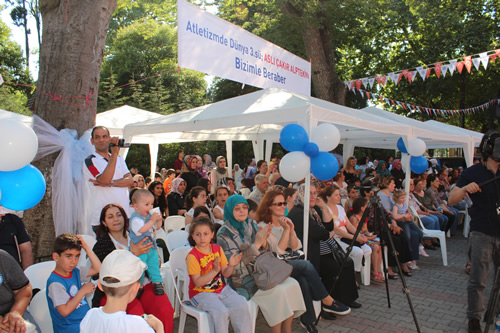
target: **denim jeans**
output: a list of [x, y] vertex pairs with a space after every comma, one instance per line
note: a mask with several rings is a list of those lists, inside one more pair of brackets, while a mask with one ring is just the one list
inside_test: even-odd
[[[481, 315], [484, 309], [484, 296], [483, 296], [489, 269], [489, 263], [493, 260], [495, 269], [495, 273], [500, 263], [500, 237], [490, 236], [478, 231], [471, 231], [469, 240], [471, 255], [471, 269], [467, 288], [468, 300], [467, 315], [468, 319], [477, 319], [481, 320]], [[500, 313], [500, 302], [497, 303], [496, 315]]]
[[408, 240], [408, 245], [412, 260], [419, 260], [419, 244], [423, 242], [423, 233], [413, 222], [405, 221], [397, 221], [398, 226], [402, 228], [402, 231], [405, 235]]

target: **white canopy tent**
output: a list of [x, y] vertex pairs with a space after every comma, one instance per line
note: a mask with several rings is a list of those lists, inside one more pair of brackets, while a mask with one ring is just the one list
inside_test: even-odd
[[[359, 111], [369, 114], [380, 116], [380, 117], [413, 127], [415, 136], [425, 141], [427, 148], [463, 148], [465, 158], [467, 166], [471, 166], [473, 161], [474, 147], [479, 145], [482, 137], [481, 133], [476, 132], [449, 125], [435, 121], [422, 122], [418, 120], [410, 118], [374, 107], [367, 107]], [[393, 138], [381, 143], [371, 141], [370, 138], [366, 139], [360, 137], [353, 142], [354, 146], [394, 149], [396, 146], [398, 138]]]

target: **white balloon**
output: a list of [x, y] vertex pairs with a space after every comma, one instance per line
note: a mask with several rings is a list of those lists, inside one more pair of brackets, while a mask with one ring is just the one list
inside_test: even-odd
[[402, 153], [401, 156], [401, 160], [400, 158], [402, 168], [405, 173], [406, 173], [406, 164], [410, 157], [408, 154]]
[[340, 133], [338, 129], [335, 125], [328, 123], [322, 123], [312, 130], [311, 141], [318, 145], [319, 151], [328, 152], [334, 149], [338, 146], [341, 137]]
[[309, 171], [310, 165], [310, 159], [305, 153], [298, 151], [288, 153], [281, 159], [280, 166], [280, 173], [282, 177], [286, 180], [290, 182], [297, 182], [305, 178]]
[[420, 156], [424, 154], [426, 150], [426, 145], [424, 141], [420, 139], [416, 138], [409, 141], [407, 149], [409, 154], [413, 156]]
[[38, 149], [38, 139], [33, 129], [20, 121], [7, 119], [0, 122], [0, 156], [3, 156], [0, 160], [0, 171], [11, 171], [19, 169], [27, 165], [32, 161], [36, 154]]

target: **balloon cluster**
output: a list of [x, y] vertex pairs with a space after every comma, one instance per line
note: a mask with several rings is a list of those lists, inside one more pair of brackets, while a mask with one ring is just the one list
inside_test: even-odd
[[334, 177], [338, 173], [339, 165], [337, 159], [328, 152], [332, 150], [340, 143], [340, 133], [335, 125], [324, 123], [316, 127], [312, 132], [310, 141], [304, 128], [296, 124], [290, 124], [284, 127], [280, 133], [280, 143], [285, 150], [289, 151], [282, 159], [280, 163], [280, 172], [282, 177], [288, 181], [292, 182], [296, 182], [304, 179], [310, 170], [317, 179], [322, 180], [328, 180]]
[[0, 205], [11, 210], [25, 210], [31, 208], [40, 202], [45, 193], [46, 187], [45, 179], [40, 171], [30, 163], [36, 155], [38, 148], [38, 141], [37, 136], [34, 131], [30, 127], [19, 121], [13, 120], [3, 120], [0, 124], [0, 154], [2, 157], [0, 160]]
[[397, 142], [397, 147], [403, 154], [407, 154], [411, 155], [410, 162], [410, 170], [417, 174], [421, 174], [425, 172], [428, 168], [428, 161], [423, 155], [426, 149], [426, 145], [424, 141], [420, 139], [416, 138], [409, 141], [407, 148], [404, 143], [403, 138], [400, 137]]

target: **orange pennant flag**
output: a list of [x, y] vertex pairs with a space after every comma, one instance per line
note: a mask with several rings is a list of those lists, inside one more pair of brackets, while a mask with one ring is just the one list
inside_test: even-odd
[[460, 74], [461, 74], [462, 71], [464, 66], [464, 62], [462, 61], [463, 62], [458, 62], [456, 65], [457, 68]]
[[440, 78], [441, 72], [441, 68], [442, 64], [440, 63], [435, 63], [434, 66], [434, 70], [438, 78]]
[[465, 68], [466, 67], [468, 71], [468, 73], [470, 73], [472, 66], [472, 56], [466, 56], [468, 57], [464, 57]]

